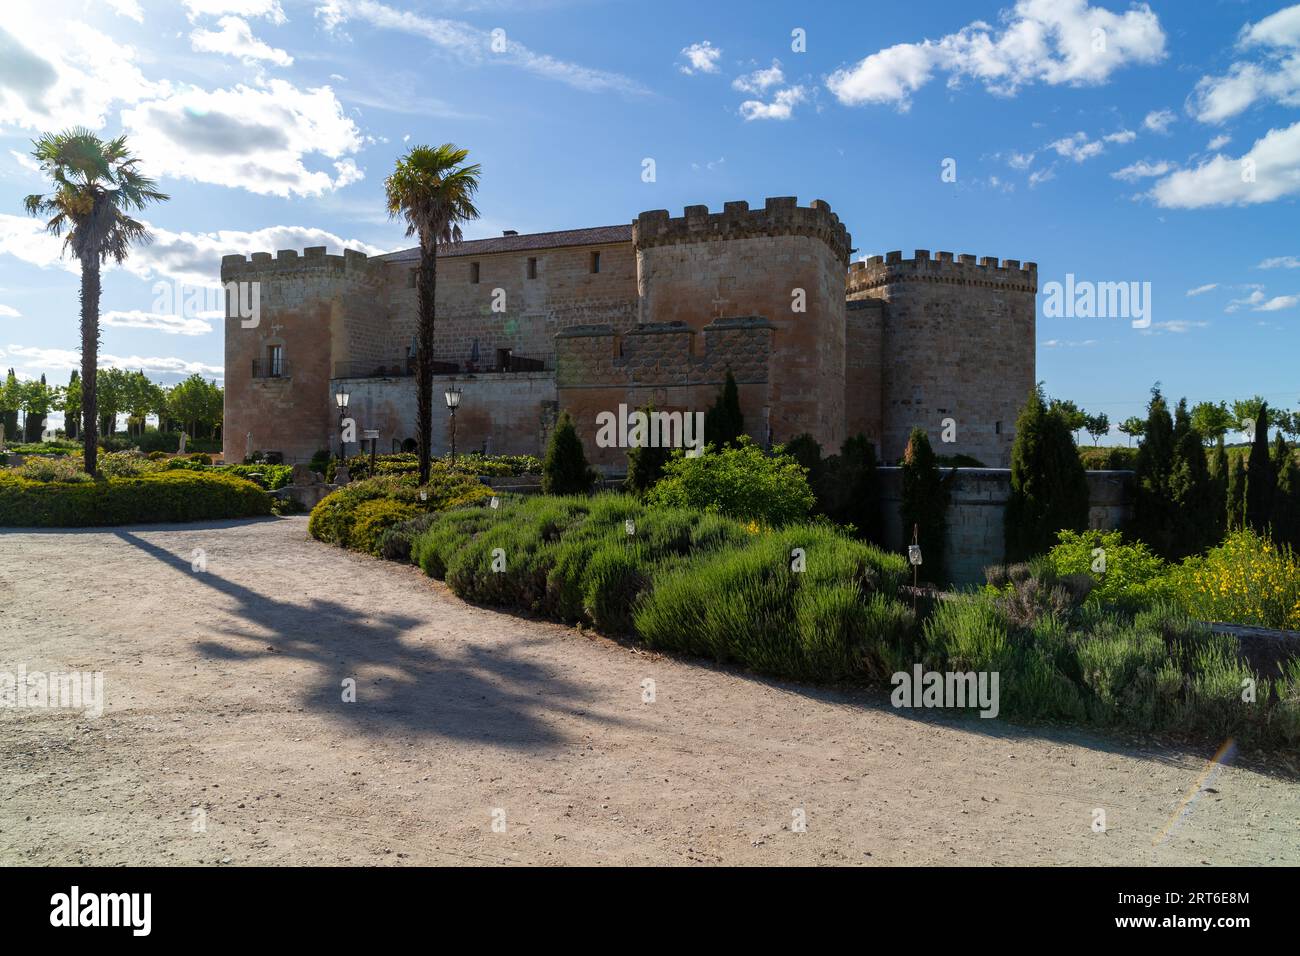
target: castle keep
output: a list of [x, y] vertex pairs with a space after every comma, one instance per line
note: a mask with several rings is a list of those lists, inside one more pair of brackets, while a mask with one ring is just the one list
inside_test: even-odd
[[[966, 454], [993, 468], [1008, 466], [1016, 414], [1034, 384], [1036, 264], [920, 250], [909, 260], [897, 252], [850, 264], [851, 236], [826, 202], [771, 197], [760, 210], [731, 201], [719, 213], [691, 205], [680, 218], [658, 209], [623, 225], [471, 240], [438, 252], [433, 445], [442, 454], [451, 443], [442, 389], [453, 381], [464, 390], [455, 425], [457, 450], [541, 454], [560, 411], [572, 414], [591, 461], [615, 472], [625, 464], [625, 449], [596, 446], [597, 415], [651, 403], [663, 411], [704, 412], [716, 399], [729, 368], [736, 379], [747, 432], [764, 445], [810, 432], [830, 455], [849, 435], [866, 434], [887, 462], [900, 458], [911, 428], [924, 427], [940, 454]], [[349, 249], [337, 257], [318, 247], [223, 258], [221, 282], [258, 282], [259, 313], [255, 325], [228, 303], [225, 333], [225, 460], [242, 461], [248, 447], [282, 453], [286, 462], [307, 461], [320, 449], [340, 448], [335, 390], [346, 387], [357, 430], [378, 429], [381, 452], [415, 439], [416, 248], [373, 258]]]

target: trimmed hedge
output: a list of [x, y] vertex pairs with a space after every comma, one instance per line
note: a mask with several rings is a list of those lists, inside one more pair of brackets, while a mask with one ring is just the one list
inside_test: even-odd
[[180, 471], [150, 473], [128, 478], [105, 478], [77, 483], [32, 481], [9, 472], [0, 472], [0, 527], [78, 527], [160, 522], [175, 522], [270, 515], [272, 499], [253, 483], [228, 475]]
[[[492, 490], [469, 475], [445, 473], [434, 473], [427, 487], [417, 487], [415, 475], [389, 475], [352, 482], [322, 499], [314, 508], [308, 521], [308, 532], [318, 540], [379, 555], [385, 532], [419, 514], [483, 500], [492, 496]], [[374, 501], [387, 501], [403, 507], [371, 506], [362, 511], [362, 506]]]

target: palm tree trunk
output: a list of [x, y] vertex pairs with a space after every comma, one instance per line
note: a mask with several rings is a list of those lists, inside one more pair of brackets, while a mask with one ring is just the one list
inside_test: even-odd
[[82, 258], [82, 268], [80, 298], [81, 302], [82, 402], [82, 434], [84, 470], [92, 476], [96, 474], [97, 463], [98, 414], [96, 389], [97, 355], [99, 340], [99, 311], [101, 292], [100, 266], [97, 258], [92, 255]]
[[432, 365], [434, 352], [433, 341], [435, 317], [436, 271], [436, 249], [421, 236], [421, 262], [418, 279], [418, 333], [416, 370], [417, 386], [417, 438], [419, 465], [419, 485], [428, 483], [431, 467], [432, 402]]

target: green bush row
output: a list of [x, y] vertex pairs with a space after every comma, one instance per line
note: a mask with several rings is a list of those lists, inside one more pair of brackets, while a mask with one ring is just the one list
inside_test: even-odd
[[388, 475], [352, 482], [322, 499], [314, 508], [308, 521], [308, 531], [316, 539], [376, 555], [380, 553], [385, 531], [421, 513], [475, 502], [491, 497], [491, 490], [471, 476], [446, 472], [433, 474], [428, 485], [418, 488], [415, 475]]
[[0, 472], [0, 527], [84, 527], [156, 522], [172, 522], [262, 516], [271, 513], [271, 498], [254, 484], [231, 475], [182, 471], [149, 473], [129, 478], [102, 478], [80, 482], [34, 481], [9, 472]]

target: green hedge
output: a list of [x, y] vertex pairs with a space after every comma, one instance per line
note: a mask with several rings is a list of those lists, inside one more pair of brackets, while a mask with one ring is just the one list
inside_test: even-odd
[[[471, 476], [444, 472], [432, 476], [429, 485], [419, 488], [414, 475], [389, 475], [352, 482], [322, 499], [314, 508], [308, 522], [308, 532], [318, 540], [379, 555], [384, 532], [421, 512], [434, 511], [491, 497], [491, 490]], [[386, 501], [403, 507], [371, 506], [362, 511], [362, 506], [374, 501]]]
[[271, 514], [271, 498], [253, 483], [228, 475], [182, 471], [148, 473], [130, 478], [105, 478], [79, 483], [29, 481], [10, 472], [0, 472], [0, 527], [84, 527], [156, 522], [172, 522], [261, 516]]

